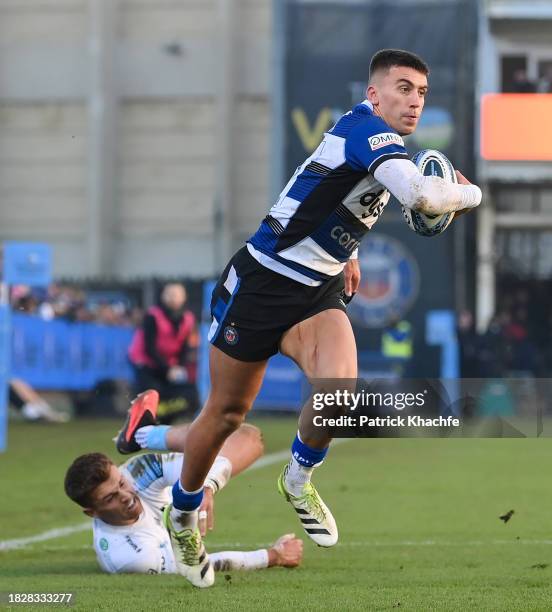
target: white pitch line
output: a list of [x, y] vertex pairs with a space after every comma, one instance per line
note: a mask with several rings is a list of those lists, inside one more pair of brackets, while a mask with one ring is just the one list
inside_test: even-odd
[[91, 524], [88, 520], [88, 522], [62, 528], [55, 528], [33, 536], [22, 538], [0, 541], [0, 551], [4, 551], [17, 549], [25, 547], [31, 544], [67, 536], [71, 534], [88, 530], [91, 528]]
[[[87, 522], [65, 527], [52, 529], [33, 536], [22, 538], [0, 541], [0, 551], [6, 551], [18, 549], [40, 542], [46, 541], [63, 537], [91, 529], [91, 522]], [[253, 470], [262, 468], [287, 459], [290, 455], [290, 449], [275, 452], [262, 457], [246, 470], [244, 474]], [[337, 444], [347, 441], [347, 439], [337, 439], [332, 442], [333, 447]]]

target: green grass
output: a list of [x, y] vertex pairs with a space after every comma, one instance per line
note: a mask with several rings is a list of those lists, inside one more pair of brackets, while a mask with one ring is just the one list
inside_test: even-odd
[[[335, 515], [340, 529], [340, 544], [326, 551], [306, 540], [304, 566], [295, 570], [279, 569], [218, 575], [214, 588], [204, 591], [195, 590], [178, 576], [109, 576], [98, 571], [88, 531], [0, 553], [0, 591], [74, 592], [76, 610], [310, 610], [320, 608], [326, 610], [550, 610], [552, 598], [552, 490], [550, 474], [550, 442], [545, 439], [392, 439], [350, 441], [335, 447], [314, 480]], [[115, 457], [110, 440], [117, 425], [109, 421], [81, 421], [58, 427], [17, 423], [10, 428], [8, 453], [0, 456], [1, 501], [0, 540], [30, 536], [52, 528], [78, 524], [85, 519], [64, 496], [62, 486], [64, 470], [77, 453], [100, 449]], [[208, 549], [253, 548], [266, 545], [284, 532], [301, 530], [294, 513], [277, 494], [275, 482], [281, 466], [277, 463], [240, 476], [217, 497], [215, 532], [207, 539]], [[256, 419], [264, 432], [267, 454], [287, 447], [296, 428], [294, 419]], [[497, 517], [512, 508], [516, 512], [506, 525]]]

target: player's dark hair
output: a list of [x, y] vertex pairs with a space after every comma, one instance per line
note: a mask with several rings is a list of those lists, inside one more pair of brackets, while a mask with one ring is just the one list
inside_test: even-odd
[[411, 68], [427, 76], [429, 75], [429, 66], [417, 55], [408, 51], [397, 49], [384, 49], [377, 52], [372, 58], [370, 64], [370, 80], [374, 73], [381, 70], [389, 71], [393, 66], [406, 67]]
[[76, 458], [68, 469], [65, 477], [64, 486], [67, 496], [82, 507], [86, 508], [92, 506], [92, 493], [97, 487], [108, 479], [113, 461], [105, 455], [101, 453], [89, 453]]

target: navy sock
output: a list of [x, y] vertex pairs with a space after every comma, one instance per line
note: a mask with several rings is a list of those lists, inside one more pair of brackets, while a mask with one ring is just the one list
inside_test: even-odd
[[292, 451], [292, 455], [299, 464], [305, 467], [310, 468], [320, 464], [324, 459], [328, 451], [329, 446], [324, 449], [316, 449], [306, 445], [300, 438], [298, 433], [293, 442], [291, 450]]
[[172, 490], [173, 504], [174, 508], [186, 512], [191, 512], [199, 508], [203, 499], [203, 488], [193, 492], [189, 492], [184, 489], [178, 480], [173, 486]]

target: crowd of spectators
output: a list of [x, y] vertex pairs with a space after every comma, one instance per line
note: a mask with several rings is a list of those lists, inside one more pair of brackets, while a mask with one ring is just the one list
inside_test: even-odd
[[458, 337], [460, 349], [460, 366], [462, 378], [482, 378], [527, 377], [547, 378], [552, 377], [552, 315], [539, 307], [540, 301], [531, 300], [528, 290], [521, 290], [501, 300], [500, 308], [490, 322], [486, 331], [480, 334], [476, 332], [472, 313], [468, 311], [461, 312], [458, 318]]
[[507, 93], [552, 93], [552, 68], [547, 68], [538, 80], [531, 79], [525, 69], [517, 69], [512, 75], [511, 85], [504, 91]]
[[[523, 289], [511, 292], [501, 299], [498, 309], [484, 333], [477, 333], [473, 314], [469, 311], [459, 312], [457, 329], [460, 351], [460, 368], [462, 378], [488, 378], [516, 376], [530, 376], [542, 378], [552, 377], [552, 314], [543, 309], [539, 309], [537, 305], [547, 303]], [[73, 322], [91, 322], [115, 326], [140, 327], [144, 319], [144, 309], [135, 303], [122, 291], [100, 292], [87, 290], [74, 284], [51, 284], [47, 289], [38, 289], [20, 285], [11, 288], [11, 304], [14, 312], [33, 314], [45, 320], [60, 319]]]
[[10, 299], [13, 312], [37, 315], [46, 321], [58, 318], [73, 322], [92, 322], [107, 325], [135, 327], [141, 323], [143, 316], [143, 309], [133, 304], [123, 293], [115, 292], [88, 292], [80, 287], [62, 284], [53, 284], [44, 290], [21, 285], [12, 287]]
[[[187, 290], [181, 283], [168, 283], [161, 288], [158, 304], [145, 310], [138, 304], [145, 288], [137, 292], [131, 288], [97, 289], [56, 282], [43, 290], [20, 285], [10, 287], [10, 301], [12, 312], [41, 318], [45, 321], [62, 320], [72, 323], [90, 323], [134, 329], [133, 341], [128, 348], [127, 359], [134, 369], [135, 381], [125, 381], [124, 392], [138, 393], [151, 388], [156, 389], [160, 396], [158, 416], [162, 422], [169, 423], [175, 418], [194, 413], [199, 403], [196, 387], [197, 351], [199, 340], [196, 318], [187, 305]], [[66, 415], [58, 414], [43, 397], [36, 392], [26, 380], [14, 379], [10, 381], [10, 404], [26, 420], [63, 421]], [[112, 398], [124, 388], [102, 378], [90, 393], [81, 391], [76, 400], [74, 413], [79, 414], [92, 408], [92, 412], [112, 405]], [[149, 286], [149, 294], [155, 296], [155, 286]], [[100, 398], [100, 386], [103, 394]]]

